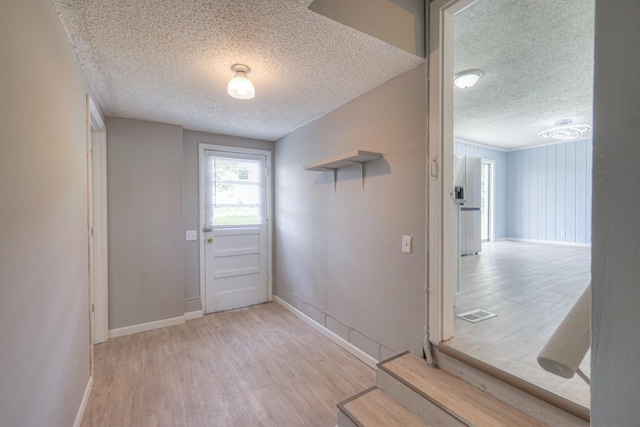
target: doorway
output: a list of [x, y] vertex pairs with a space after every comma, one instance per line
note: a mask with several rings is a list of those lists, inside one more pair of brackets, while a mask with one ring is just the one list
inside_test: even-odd
[[255, 305], [268, 301], [271, 296], [269, 275], [270, 255], [270, 232], [269, 219], [270, 193], [269, 173], [270, 153], [266, 151], [200, 145], [201, 183], [201, 295], [202, 309], [205, 314]]
[[[483, 80], [473, 89], [458, 93], [454, 106], [453, 77], [461, 71], [454, 69], [454, 19], [475, 4], [473, 0], [444, 0], [432, 2], [430, 47], [429, 152], [430, 167], [429, 204], [429, 339], [442, 353], [464, 355], [468, 363], [499, 370], [512, 385], [523, 384], [522, 378], [535, 395], [588, 420], [588, 385], [578, 384], [587, 391], [584, 396], [566, 392], [570, 385], [562, 378], [541, 377], [548, 374], [538, 366], [535, 357], [589, 282], [589, 258], [590, 178], [588, 133], [581, 141], [544, 143], [544, 127], [571, 124], [571, 120], [542, 119], [537, 121], [541, 129], [524, 126], [523, 134], [503, 132], [503, 147], [494, 133], [489, 141], [482, 139], [490, 120], [480, 120], [471, 139], [454, 129], [454, 123], [471, 122], [470, 116], [453, 118], [454, 110], [482, 97], [478, 94], [492, 85], [505, 83], [495, 66], [496, 62], [486, 61], [478, 65], [458, 61], [461, 70], [486, 66]], [[456, 311], [482, 309], [498, 315], [478, 323], [455, 318], [453, 306], [454, 262], [458, 257], [453, 247], [453, 174], [451, 162], [454, 140], [470, 141], [486, 151], [493, 146], [495, 167], [483, 165], [482, 176], [488, 195], [483, 204], [491, 204], [492, 193], [497, 196], [498, 209], [485, 209], [488, 214], [482, 221], [482, 240], [491, 240], [491, 223], [496, 223], [496, 239], [509, 241], [483, 244], [482, 256], [465, 258], [466, 264], [460, 266], [463, 281], [468, 282], [469, 293], [455, 297]], [[519, 100], [518, 91], [509, 91], [513, 96], [501, 97], [503, 116], [513, 122], [524, 116], [513, 104]], [[498, 1], [481, 1], [476, 2], [482, 16], [493, 18], [502, 7]], [[541, 8], [555, 19], [562, 16], [558, 8], [523, 2], [504, 6], [505, 10], [514, 11], [516, 6]], [[503, 338], [513, 338], [535, 344], [524, 356], [513, 357], [516, 352], [526, 348], [519, 342], [506, 343]], [[582, 98], [567, 91], [563, 95], [591, 108], [590, 94], [586, 89]], [[478, 343], [462, 348], [455, 340], [463, 336], [465, 328]], [[507, 62], [520, 63], [515, 49], [495, 49], [490, 52], [508, 52]], [[546, 87], [528, 86], [528, 95], [544, 95]], [[525, 27], [522, 19], [510, 17], [495, 20]], [[574, 49], [577, 58], [588, 57], [590, 49]], [[573, 288], [561, 280], [563, 271], [576, 283]], [[579, 28], [580, 33], [590, 38], [588, 20]], [[576, 139], [589, 129], [588, 125], [579, 125]], [[472, 347], [486, 349], [482, 356], [473, 353]], [[472, 40], [487, 40], [467, 30]], [[550, 115], [552, 108], [540, 108], [541, 114]], [[497, 192], [490, 191], [492, 181], [499, 186]], [[591, 119], [589, 110], [578, 122]], [[531, 311], [518, 310], [518, 302]], [[531, 40], [548, 40], [544, 34]], [[504, 271], [504, 278], [496, 273], [499, 267]], [[552, 115], [563, 117], [568, 113], [556, 112]], [[532, 375], [541, 372], [540, 382]], [[521, 318], [523, 326], [511, 320]], [[486, 9], [486, 5], [495, 5], [495, 10]], [[494, 99], [497, 90], [488, 91]], [[492, 168], [497, 175], [496, 181], [491, 175]], [[571, 70], [577, 74], [578, 66], [573, 66]], [[568, 202], [560, 194], [570, 195]], [[489, 328], [493, 324], [500, 324], [500, 328]], [[527, 122], [537, 122], [527, 115]], [[527, 335], [517, 335], [521, 328]], [[533, 23], [526, 28], [539, 28]], [[528, 59], [535, 57], [526, 51]], [[503, 107], [511, 102], [511, 109]]]
[[481, 220], [481, 242], [494, 241], [493, 232], [493, 194], [494, 190], [493, 167], [493, 162], [488, 160], [482, 159], [481, 166], [481, 198], [480, 202]]
[[96, 105], [89, 95], [87, 97], [89, 122], [88, 127], [88, 209], [90, 285], [90, 309], [92, 344], [106, 342], [108, 338], [108, 245], [107, 212], [106, 126]]

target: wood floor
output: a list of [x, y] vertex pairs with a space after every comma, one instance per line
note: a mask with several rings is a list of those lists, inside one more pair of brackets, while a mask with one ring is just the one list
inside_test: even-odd
[[[590, 396], [588, 385], [578, 377], [567, 380], [544, 371], [537, 363], [536, 356], [590, 281], [590, 248], [559, 245], [504, 241], [484, 243], [481, 254], [461, 257], [461, 292], [456, 297], [456, 314], [482, 308], [498, 315], [475, 324], [456, 317], [454, 323], [454, 338], [447, 343], [468, 354], [585, 406], [589, 408]], [[590, 357], [589, 352], [581, 364], [581, 369], [589, 375], [590, 369]]]
[[375, 384], [375, 374], [373, 370], [273, 302], [250, 308], [209, 315], [181, 325], [114, 339], [95, 347], [95, 381], [82, 426], [294, 426], [334, 426], [337, 421], [337, 403]]

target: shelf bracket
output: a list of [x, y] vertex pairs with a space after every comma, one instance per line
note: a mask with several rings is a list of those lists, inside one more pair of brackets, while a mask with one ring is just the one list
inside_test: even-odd
[[333, 168], [335, 169], [332, 169], [333, 173], [334, 183], [334, 195], [337, 191], [337, 168]]
[[361, 167], [361, 175], [362, 185], [362, 189], [364, 192], [365, 182], [365, 162], [359, 162]]
[[380, 153], [361, 150], [356, 150], [351, 152], [315, 163], [308, 164], [303, 166], [304, 170], [324, 171], [333, 170], [334, 188], [334, 193], [337, 193], [337, 169], [350, 166], [356, 163], [360, 164], [361, 168], [361, 183], [363, 191], [365, 186], [365, 163], [382, 158], [382, 154]]

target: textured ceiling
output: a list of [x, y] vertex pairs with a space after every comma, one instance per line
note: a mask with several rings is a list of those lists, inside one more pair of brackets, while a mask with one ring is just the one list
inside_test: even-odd
[[[455, 17], [455, 40], [454, 73], [475, 68], [483, 70], [484, 75], [474, 87], [467, 89], [454, 88], [454, 136], [459, 139], [509, 149], [551, 142], [538, 136], [540, 132], [554, 127], [554, 121], [571, 117], [576, 125], [581, 123], [592, 125], [593, 56], [594, 0], [535, 0], [531, 1], [513, 0], [481, 0]], [[591, 137], [590, 130], [584, 136]]]
[[[91, 0], [52, 0], [104, 112], [109, 115], [178, 124], [190, 129], [271, 140], [277, 139], [317, 117], [327, 113], [420, 64], [423, 59], [308, 10], [309, 0]], [[242, 63], [252, 67], [249, 76], [256, 88], [256, 98], [247, 101], [231, 98], [226, 93], [227, 82], [233, 75], [230, 68], [233, 63]]]

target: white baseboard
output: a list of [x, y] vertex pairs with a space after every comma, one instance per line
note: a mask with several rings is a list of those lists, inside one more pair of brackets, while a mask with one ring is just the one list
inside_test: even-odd
[[74, 422], [72, 427], [80, 427], [84, 414], [90, 395], [92, 390], [93, 382], [93, 376], [90, 376], [82, 399]]
[[202, 310], [195, 310], [197, 311], [186, 312], [184, 315], [186, 321], [187, 321], [203, 317], [203, 313]]
[[515, 238], [508, 237], [499, 240], [502, 241], [526, 242], [531, 243], [539, 243], [546, 244], [561, 245], [579, 247], [591, 247], [591, 244], [587, 243], [568, 242], [562, 241], [543, 240]]
[[185, 315], [176, 317], [165, 319], [119, 328], [109, 330], [109, 338], [114, 338], [118, 337], [152, 330], [181, 324], [185, 323]]
[[372, 368], [376, 370], [376, 366], [379, 361], [354, 345], [300, 311], [276, 295], [274, 299], [278, 304], [292, 313], [313, 328], [347, 351]]

